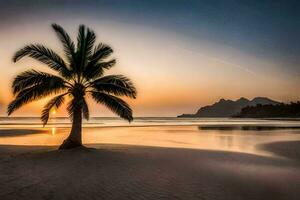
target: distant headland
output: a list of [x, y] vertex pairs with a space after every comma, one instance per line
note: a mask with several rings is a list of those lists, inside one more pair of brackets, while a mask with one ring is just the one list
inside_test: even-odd
[[280, 103], [282, 104], [271, 105], [273, 104], [263, 105], [259, 104], [255, 106], [249, 106], [242, 108], [241, 112], [233, 116], [233, 117], [242, 118], [299, 118], [300, 116], [300, 102], [292, 102], [288, 104]]
[[281, 103], [277, 101], [264, 97], [257, 97], [250, 100], [243, 97], [242, 97], [235, 101], [231, 100], [229, 100], [221, 99], [217, 102], [211, 105], [206, 106], [202, 107], [194, 114], [184, 114], [177, 116], [180, 117], [210, 117], [230, 117], [240, 115], [243, 108], [251, 106], [264, 105], [280, 105]]

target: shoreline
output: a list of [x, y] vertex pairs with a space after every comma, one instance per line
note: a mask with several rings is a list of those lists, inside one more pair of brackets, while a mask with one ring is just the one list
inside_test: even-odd
[[[285, 153], [278, 152], [278, 148], [273, 149], [273, 143], [280, 143], [276, 146], [281, 146], [281, 142], [288, 141], [295, 141], [300, 140], [299, 133], [299, 127], [279, 127], [275, 126], [249, 125], [245, 126], [237, 125], [213, 125], [198, 126], [192, 125], [178, 125], [166, 126], [148, 126], [126, 127], [127, 128], [117, 126], [107, 127], [86, 127], [83, 129], [84, 145], [98, 144], [134, 145], [150, 147], [182, 148], [187, 149], [210, 150], [217, 151], [236, 152], [269, 157], [288, 155]], [[69, 128], [63, 128], [59, 128], [13, 129], [0, 129], [0, 145], [15, 146], [35, 146], [41, 148], [48, 144], [52, 149], [61, 143], [69, 134]], [[282, 131], [286, 129], [290, 136], [279, 137]], [[166, 134], [162, 137], [156, 139], [156, 133]], [[247, 137], [253, 141], [258, 140], [258, 142], [247, 142]], [[274, 136], [273, 140], [268, 136]], [[123, 139], [125, 137], [128, 139]], [[140, 141], [143, 137], [144, 139]]]
[[300, 141], [283, 141], [279, 142], [275, 142], [258, 145], [258, 148], [274, 153], [276, 155], [284, 157], [289, 159], [293, 159], [299, 161], [300, 161]]
[[[6, 183], [0, 185], [0, 200], [21, 199], [27, 200], [52, 199], [56, 200], [71, 199], [79, 200], [102, 199], [146, 200], [163, 199], [196, 200], [200, 199], [219, 200], [263, 200], [267, 199], [278, 200], [298, 200], [300, 195], [300, 162], [299, 158], [300, 146], [300, 141], [272, 142], [256, 145], [262, 151], [271, 152], [271, 156], [234, 151], [199, 149], [194, 148], [150, 146], [101, 143], [85, 145], [89, 148], [81, 148], [61, 151], [57, 150], [58, 146], [0, 145], [0, 183]], [[19, 137], [23, 130], [24, 135], [30, 131], [35, 131], [40, 134], [40, 129], [23, 129], [10, 129], [11, 134], [16, 130], [20, 131], [16, 136], [24, 145], [24, 140]], [[222, 136], [224, 144], [232, 144], [230, 136]], [[105, 128], [119, 128], [122, 133], [127, 131], [121, 127], [99, 127], [99, 131]], [[184, 135], [185, 128], [174, 128]], [[5, 132], [5, 129], [0, 129], [0, 139], [8, 136], [1, 136], [1, 131]], [[155, 129], [149, 128], [150, 133], [155, 133]], [[112, 129], [110, 133], [115, 133], [117, 129]], [[151, 137], [157, 142], [155, 134]], [[99, 133], [96, 128], [93, 133]], [[117, 136], [128, 137], [122, 134]], [[99, 141], [105, 142], [102, 137]], [[258, 131], [254, 131], [259, 135]]]
[[[138, 127], [155, 127], [176, 126], [182, 127], [189, 126], [194, 126], [204, 128], [203, 130], [226, 130], [226, 128], [232, 128], [234, 129], [227, 129], [230, 130], [235, 130], [234, 128], [241, 128], [245, 127], [244, 131], [248, 131], [247, 130], [248, 127], [250, 131], [253, 126], [253, 128], [255, 127], [262, 128], [262, 130], [266, 130], [271, 127], [271, 130], [286, 129], [299, 129], [300, 131], [300, 124], [296, 126], [292, 124], [291, 125], [271, 124], [251, 124], [247, 123], [233, 124], [203, 124], [199, 123], [191, 124], [154, 124], [140, 125], [136, 124], [132, 125], [108, 125], [92, 126], [88, 126], [94, 124], [100, 124], [98, 123], [92, 123], [90, 124], [83, 124], [82, 128], [86, 129], [91, 128], [128, 128], [133, 127], [131, 128]], [[13, 130], [26, 130], [30, 129], [35, 130], [40, 130], [52, 128], [60, 128], [64, 129], [67, 128], [71, 128], [72, 124], [69, 124], [70, 126], [58, 126], [61, 124], [57, 122], [55, 126], [50, 126], [55, 124], [48, 124], [47, 126], [43, 127], [42, 125], [40, 126], [35, 127], [30, 124], [0, 124], [0, 131], [1, 132], [12, 129]], [[13, 127], [7, 126], [1, 127], [3, 125], [25, 125], [25, 127], [27, 128], [21, 127]], [[252, 129], [258, 131], [261, 129]], [[61, 123], [63, 124], [67, 124], [68, 123]], [[236, 130], [240, 130], [241, 129], [236, 129]], [[29, 125], [28, 128], [26, 126]], [[1, 137], [1, 133], [0, 133], [0, 137]]]

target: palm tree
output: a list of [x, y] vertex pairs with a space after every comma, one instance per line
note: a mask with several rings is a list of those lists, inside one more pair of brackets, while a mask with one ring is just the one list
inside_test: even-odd
[[47, 73], [35, 70], [28, 70], [21, 73], [15, 77], [12, 86], [15, 98], [8, 106], [8, 115], [12, 114], [15, 110], [28, 103], [52, 95], [57, 95], [44, 106], [41, 117], [44, 127], [48, 120], [51, 109], [57, 109], [68, 99], [67, 111], [72, 122], [72, 126], [70, 134], [59, 148], [64, 149], [72, 148], [82, 146], [82, 118], [89, 119], [89, 110], [86, 99], [87, 96], [91, 96], [98, 104], [103, 104], [120, 117], [129, 121], [133, 121], [132, 110], [126, 102], [117, 96], [126, 96], [130, 98], [136, 98], [136, 89], [131, 81], [123, 75], [110, 75], [104, 76], [104, 71], [109, 69], [116, 64], [116, 59], [108, 59], [113, 52], [111, 47], [102, 43], [95, 46], [96, 34], [90, 29], [80, 24], [77, 39], [77, 47], [70, 37], [62, 27], [56, 24], [51, 24], [63, 46], [66, 60], [65, 60], [52, 50], [42, 45], [36, 44], [28, 45], [16, 52], [13, 58], [14, 63], [18, 61], [24, 57], [28, 56], [46, 65], [53, 70], [54, 74]]

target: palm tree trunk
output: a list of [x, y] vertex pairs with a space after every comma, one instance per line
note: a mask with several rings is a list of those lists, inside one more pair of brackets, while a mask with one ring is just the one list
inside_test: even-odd
[[65, 139], [61, 146], [60, 145], [59, 149], [69, 149], [78, 147], [82, 146], [82, 108], [78, 106], [79, 107], [75, 109], [73, 115], [72, 126], [70, 134], [67, 139]]

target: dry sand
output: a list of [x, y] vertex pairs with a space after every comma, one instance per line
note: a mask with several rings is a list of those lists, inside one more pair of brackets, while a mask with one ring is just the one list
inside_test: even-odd
[[[266, 157], [240, 153], [171, 148], [146, 147], [111, 145], [101, 145], [91, 149], [79, 149], [63, 151], [57, 151], [51, 147], [0, 146], [0, 200], [13, 199], [119, 199], [135, 199], [139, 200], [148, 199], [194, 199], [213, 200], [220, 199], [233, 200], [237, 199], [250, 200], [262, 199], [267, 200], [275, 200], [279, 199], [294, 200], [300, 199], [300, 161], [293, 157], [290, 159], [286, 158]], [[291, 142], [289, 146], [292, 151], [300, 150], [300, 143]], [[274, 146], [270, 145], [263, 147], [278, 153], [278, 143]]]

